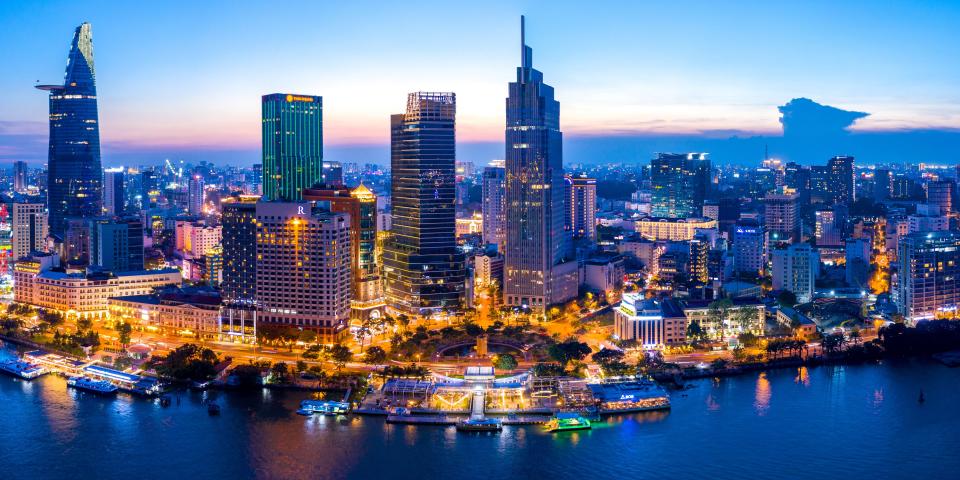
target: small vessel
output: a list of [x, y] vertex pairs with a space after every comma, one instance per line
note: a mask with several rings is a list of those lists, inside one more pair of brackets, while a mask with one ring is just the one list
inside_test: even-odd
[[491, 418], [472, 418], [468, 419], [462, 420], [456, 424], [456, 430], [463, 432], [498, 432], [502, 430], [502, 423], [500, 420]]
[[161, 407], [168, 407], [170, 406], [172, 402], [172, 398], [169, 394], [165, 394], [160, 397], [160, 403]]
[[925, 401], [925, 397], [923, 391], [921, 390], [919, 395], [918, 402], [920, 403], [924, 403]]
[[557, 432], [592, 429], [591, 421], [582, 417], [579, 413], [573, 412], [559, 412], [546, 425], [546, 429], [551, 432]]
[[215, 402], [210, 401], [207, 406], [208, 414], [212, 416], [219, 415], [221, 410], [221, 407]]
[[296, 412], [301, 415], [308, 416], [313, 414], [334, 415], [345, 414], [349, 412], [350, 404], [346, 402], [342, 402], [323, 400], [303, 400], [300, 404], [300, 409]]
[[119, 388], [107, 381], [101, 380], [95, 380], [91, 378], [83, 376], [69, 377], [67, 381], [68, 386], [81, 390], [103, 395], [107, 395], [116, 394]]
[[39, 377], [47, 372], [45, 368], [39, 365], [25, 361], [15, 360], [7, 360], [0, 363], [0, 371], [2, 371], [16, 376], [20, 378], [28, 380]]

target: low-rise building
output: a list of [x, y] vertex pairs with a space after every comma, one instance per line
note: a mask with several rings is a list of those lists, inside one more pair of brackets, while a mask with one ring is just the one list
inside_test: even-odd
[[702, 218], [659, 218], [651, 217], [635, 222], [635, 229], [643, 238], [656, 241], [660, 240], [671, 241], [690, 241], [698, 232], [698, 230], [705, 230], [717, 228], [717, 221], [712, 219]]
[[751, 333], [762, 337], [764, 333], [766, 306], [757, 299], [733, 299], [727, 308], [725, 318], [721, 318], [723, 314], [710, 306], [712, 302], [703, 300], [689, 301], [684, 304], [683, 311], [688, 323], [697, 322], [707, 337], [713, 339], [721, 339], [732, 338], [743, 333]]
[[644, 299], [641, 293], [625, 293], [621, 302], [614, 310], [614, 336], [621, 340], [634, 340], [645, 348], [650, 349], [661, 349], [666, 346], [685, 343], [686, 337], [687, 320], [684, 311], [674, 299]]
[[172, 288], [145, 295], [115, 297], [108, 299], [108, 306], [111, 318], [120, 319], [139, 325], [147, 330], [158, 331], [166, 335], [173, 335], [212, 339], [218, 338], [220, 331], [220, 316], [221, 296], [215, 289], [188, 289]]
[[789, 307], [782, 307], [777, 312], [777, 323], [788, 326], [795, 328], [796, 335], [802, 339], [808, 339], [812, 338], [817, 334], [818, 330], [817, 324], [807, 316]]

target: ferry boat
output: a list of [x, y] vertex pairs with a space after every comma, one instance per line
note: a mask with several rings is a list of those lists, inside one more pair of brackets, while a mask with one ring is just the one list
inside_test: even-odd
[[93, 393], [107, 395], [116, 394], [119, 388], [107, 381], [101, 380], [95, 380], [88, 377], [79, 376], [77, 377], [70, 377], [67, 381], [68, 386]]
[[462, 420], [456, 424], [456, 430], [463, 432], [498, 432], [502, 430], [502, 423], [500, 420], [491, 418], [473, 418]]
[[557, 432], [592, 429], [591, 421], [582, 417], [579, 413], [573, 412], [558, 412], [546, 425], [546, 429], [551, 432]]
[[8, 360], [0, 362], [0, 371], [2, 371], [16, 376], [23, 379], [30, 380], [38, 377], [48, 372], [45, 368], [39, 365], [25, 361], [15, 360]]
[[312, 415], [316, 413], [327, 415], [334, 415], [345, 414], [349, 412], [350, 405], [346, 402], [342, 402], [322, 400], [303, 400], [297, 413], [301, 415], [308, 416]]

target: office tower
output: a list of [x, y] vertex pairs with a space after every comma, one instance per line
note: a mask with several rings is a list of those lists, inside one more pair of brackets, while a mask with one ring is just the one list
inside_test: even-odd
[[828, 161], [827, 169], [829, 177], [828, 188], [832, 202], [836, 204], [849, 204], [856, 200], [856, 188], [855, 176], [854, 157], [850, 156], [835, 156]]
[[483, 170], [481, 183], [482, 197], [482, 233], [484, 243], [497, 245], [498, 252], [503, 253], [505, 249], [506, 228], [505, 209], [505, 162], [501, 160], [494, 160]]
[[845, 242], [845, 280], [849, 287], [863, 288], [867, 286], [867, 283], [871, 260], [872, 247], [869, 239], [863, 238], [856, 239], [847, 239]]
[[734, 271], [738, 274], [752, 276], [760, 275], [764, 271], [766, 252], [765, 234], [762, 227], [750, 221], [744, 221], [737, 224], [734, 230], [733, 240], [734, 260]]
[[202, 215], [205, 196], [204, 191], [204, 177], [197, 172], [189, 177], [187, 188], [187, 210], [190, 215]]
[[351, 319], [363, 320], [382, 314], [384, 303], [378, 266], [375, 256], [377, 233], [377, 198], [375, 194], [362, 184], [353, 190], [342, 187], [326, 185], [305, 189], [303, 194], [304, 200], [315, 201], [318, 207], [332, 212], [350, 214], [350, 231], [352, 250], [351, 256], [353, 277], [352, 284]]
[[222, 294], [225, 302], [232, 304], [253, 304], [256, 297], [257, 224], [256, 219], [256, 203], [259, 197], [255, 196], [240, 196], [227, 199], [222, 203], [221, 225], [222, 229], [223, 271]]
[[788, 187], [782, 187], [774, 191], [767, 193], [764, 199], [765, 211], [764, 217], [765, 228], [773, 242], [800, 242], [800, 229], [799, 194], [794, 190]]
[[13, 182], [14, 192], [19, 193], [24, 193], [27, 188], [28, 182], [27, 178], [28, 174], [28, 170], [26, 162], [22, 161], [15, 161], [13, 168]]
[[12, 205], [12, 234], [11, 245], [13, 262], [31, 255], [31, 252], [43, 252], [48, 231], [47, 216], [44, 203], [38, 197], [34, 197], [35, 200], [25, 199], [17, 199]]
[[954, 315], [960, 306], [960, 233], [947, 231], [942, 232], [916, 233], [903, 237], [899, 244], [899, 302], [901, 311], [907, 319], [912, 321]]
[[876, 169], [874, 173], [873, 184], [873, 197], [874, 201], [879, 202], [890, 198], [892, 193], [893, 185], [893, 178], [889, 169]]
[[943, 180], [939, 181], [932, 181], [927, 183], [926, 194], [927, 203], [937, 208], [940, 215], [946, 215], [952, 212], [953, 208], [952, 202], [955, 188], [955, 183], [951, 181]]
[[339, 186], [343, 186], [343, 168], [340, 162], [330, 161], [322, 161], [322, 178], [321, 182], [326, 185]]
[[812, 301], [816, 279], [819, 267], [819, 253], [807, 243], [794, 243], [782, 249], [774, 250], [772, 254], [772, 286], [774, 291], [789, 291], [795, 295], [799, 303], [806, 303]]
[[673, 218], [699, 217], [702, 213], [702, 208], [710, 183], [711, 163], [706, 153], [659, 153], [651, 162], [651, 181], [653, 190], [652, 197], [651, 215], [655, 217]]
[[66, 265], [77, 267], [89, 265], [90, 255], [90, 247], [91, 225], [93, 221], [99, 220], [99, 217], [91, 218], [67, 218], [66, 229], [63, 238], [61, 257], [61, 263]]
[[265, 200], [298, 201], [302, 199], [302, 190], [323, 181], [322, 97], [314, 96], [276, 93], [262, 96], [262, 160], [263, 177], [262, 186]]
[[836, 212], [831, 209], [823, 209], [815, 211], [815, 237], [817, 246], [838, 246], [842, 245], [843, 236], [841, 230], [837, 226]]
[[785, 185], [795, 190], [799, 196], [798, 201], [801, 206], [809, 205], [810, 201], [810, 176], [811, 170], [794, 162], [790, 162], [785, 166], [784, 181]]
[[193, 224], [189, 229], [189, 234], [188, 243], [185, 248], [189, 253], [190, 258], [201, 258], [210, 250], [222, 244], [222, 225], [213, 225]]
[[103, 198], [103, 202], [104, 214], [112, 216], [123, 216], [126, 201], [124, 184], [125, 180], [125, 174], [123, 168], [119, 168], [104, 169]]
[[252, 166], [252, 179], [247, 180], [251, 187], [249, 192], [246, 193], [257, 195], [261, 195], [262, 191], [263, 169], [263, 163], [257, 163]]
[[256, 299], [259, 323], [315, 330], [321, 343], [330, 343], [341, 339], [346, 330], [350, 312], [351, 252], [349, 215], [324, 211], [307, 202], [258, 202], [256, 206], [257, 236], [256, 285]]
[[127, 272], [144, 270], [143, 226], [140, 220], [136, 218], [118, 219], [105, 218], [90, 220], [89, 253], [89, 264], [113, 272]]
[[773, 177], [775, 187], [783, 187], [786, 183], [786, 166], [778, 159], [765, 159], [762, 163], [762, 169], [768, 171]]
[[48, 164], [48, 203], [50, 232], [62, 238], [65, 231], [68, 217], [92, 218], [102, 213], [102, 177], [96, 87], [91, 24], [84, 23], [76, 29], [68, 59], [63, 85], [37, 85], [38, 89], [49, 91], [49, 111], [50, 118]]
[[560, 130], [560, 104], [554, 97], [554, 88], [544, 83], [542, 73], [532, 67], [532, 49], [525, 45], [524, 20], [521, 16], [521, 64], [517, 69], [517, 80], [509, 84], [509, 95], [506, 101], [505, 164], [506, 225], [504, 299], [508, 306], [526, 306], [542, 312], [547, 306], [564, 302], [576, 296], [578, 280], [576, 262], [572, 261], [571, 243], [563, 225], [569, 199], [565, 195], [562, 159], [562, 134]]
[[409, 94], [405, 113], [391, 116], [391, 189], [392, 217], [391, 237], [383, 247], [384, 285], [388, 306], [396, 311], [413, 315], [429, 315], [436, 312], [458, 310], [463, 300], [465, 276], [464, 255], [457, 249], [455, 227], [455, 125], [456, 103], [454, 93], [417, 92]]
[[709, 279], [709, 259], [710, 243], [709, 238], [705, 235], [699, 234], [689, 241], [688, 271], [687, 272], [689, 281], [694, 284], [705, 285]]
[[818, 203], [833, 204], [833, 195], [830, 172], [828, 166], [818, 165], [814, 165], [810, 167], [810, 177], [809, 181], [810, 189], [810, 201], [813, 203]]
[[583, 238], [592, 241], [596, 241], [596, 190], [597, 186], [596, 179], [583, 176], [569, 176], [570, 190], [569, 208], [571, 219], [571, 228], [574, 238]]

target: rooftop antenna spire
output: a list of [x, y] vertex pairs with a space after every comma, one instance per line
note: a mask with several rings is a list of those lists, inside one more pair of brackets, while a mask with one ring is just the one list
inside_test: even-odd
[[527, 57], [526, 53], [525, 34], [525, 17], [521, 14], [521, 67], [525, 69], [529, 66], [526, 63]]

